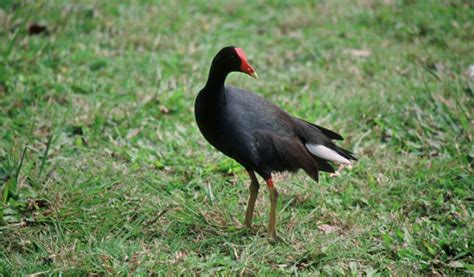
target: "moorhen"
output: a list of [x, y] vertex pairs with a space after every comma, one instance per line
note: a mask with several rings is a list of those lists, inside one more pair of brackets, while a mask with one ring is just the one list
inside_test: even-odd
[[351, 152], [335, 145], [331, 140], [343, 140], [341, 136], [333, 131], [292, 116], [278, 107], [258, 95], [233, 86], [225, 85], [225, 79], [230, 72], [243, 72], [257, 79], [257, 73], [248, 62], [246, 56], [241, 48], [231, 46], [221, 49], [213, 59], [207, 82], [196, 98], [195, 105], [195, 116], [198, 127], [207, 141], [217, 149], [242, 165], [247, 171], [251, 179], [250, 192], [245, 218], [245, 225], [251, 229], [255, 203], [259, 189], [259, 185], [255, 172], [265, 180], [270, 193], [270, 201], [271, 205], [268, 231], [271, 240], [275, 241], [277, 237], [275, 228], [276, 222], [276, 208], [278, 197], [278, 192], [272, 180], [272, 172], [295, 171], [302, 169], [312, 178], [318, 182], [318, 171], [335, 172], [329, 161], [345, 164], [350, 164], [357, 160]]

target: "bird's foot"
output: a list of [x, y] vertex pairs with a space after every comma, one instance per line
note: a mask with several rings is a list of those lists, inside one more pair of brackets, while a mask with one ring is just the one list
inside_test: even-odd
[[290, 243], [288, 241], [281, 237], [277, 235], [273, 236], [275, 237], [270, 236], [269, 239], [270, 244], [275, 245], [278, 243], [278, 244], [282, 244], [281, 243], [287, 246], [290, 246]]
[[257, 234], [257, 228], [256, 230], [255, 226], [244, 224], [245, 225], [240, 228], [246, 236], [247, 235], [253, 235]]
[[280, 237], [275, 233], [271, 234], [269, 234], [269, 242], [273, 245], [274, 245], [278, 243], [283, 241], [281, 237]]

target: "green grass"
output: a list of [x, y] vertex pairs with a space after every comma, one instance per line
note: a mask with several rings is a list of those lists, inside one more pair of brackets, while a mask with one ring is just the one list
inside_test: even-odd
[[[474, 112], [474, 81], [464, 73], [474, 61], [474, 7], [470, 1], [365, 1], [302, 1], [294, 4], [253, 2], [215, 4], [184, 2], [112, 1], [9, 1], [0, 3], [0, 275], [43, 273], [143, 274], [148, 273], [256, 274], [393, 275], [431, 274], [462, 275], [474, 273], [473, 208]], [[193, 100], [205, 82], [212, 57], [222, 46], [237, 45], [243, 48], [260, 77], [257, 81], [242, 74], [232, 74], [227, 82], [259, 93], [293, 114], [335, 130], [347, 138], [341, 145], [356, 152], [360, 162], [334, 179], [323, 173], [318, 184], [301, 173], [276, 177], [280, 194], [278, 231], [284, 242], [272, 246], [266, 237], [269, 204], [267, 191], [262, 189], [256, 206], [255, 232], [242, 227], [249, 181], [244, 169], [209, 146], [198, 131], [193, 114]], [[49, 30], [47, 35], [27, 35], [30, 23], [44, 24]]]

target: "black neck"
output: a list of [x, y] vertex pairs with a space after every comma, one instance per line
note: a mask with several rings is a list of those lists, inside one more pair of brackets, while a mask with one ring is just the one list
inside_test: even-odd
[[225, 80], [229, 72], [228, 70], [224, 69], [219, 66], [215, 64], [212, 64], [211, 67], [206, 85], [205, 84], [205, 89], [213, 91], [218, 91], [222, 88], [224, 87]]

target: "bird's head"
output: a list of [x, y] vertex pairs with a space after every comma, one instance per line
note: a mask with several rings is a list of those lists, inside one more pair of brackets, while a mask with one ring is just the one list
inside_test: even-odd
[[221, 49], [217, 54], [213, 60], [213, 65], [217, 66], [223, 70], [227, 70], [229, 72], [242, 72], [247, 74], [257, 79], [258, 77], [255, 71], [252, 66], [248, 63], [247, 58], [242, 48], [232, 46], [228, 46]]

